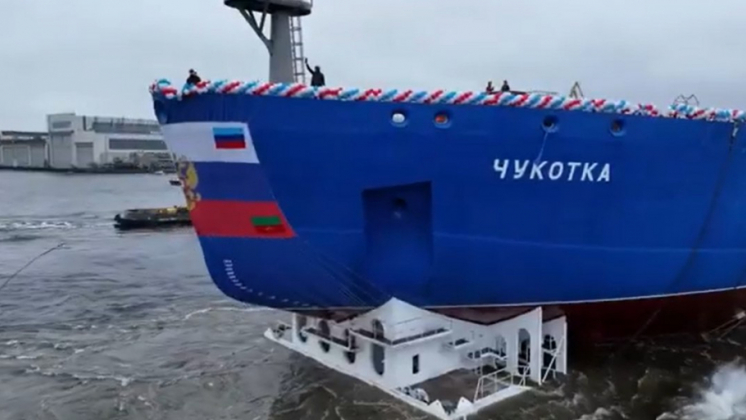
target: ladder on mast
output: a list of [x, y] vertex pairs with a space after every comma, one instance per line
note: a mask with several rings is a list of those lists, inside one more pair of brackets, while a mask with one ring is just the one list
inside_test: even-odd
[[306, 84], [306, 77], [305, 58], [303, 44], [301, 20], [301, 16], [292, 16], [290, 19], [290, 34], [293, 71], [293, 76], [296, 83]]
[[576, 81], [573, 85], [569, 94], [569, 97], [578, 99], [584, 97], [584, 94], [580, 85], [579, 82]]
[[688, 105], [699, 106], [700, 104], [699, 100], [695, 94], [693, 94], [686, 96], [682, 94], [681, 94], [674, 100], [673, 104], [677, 105], [679, 104]]

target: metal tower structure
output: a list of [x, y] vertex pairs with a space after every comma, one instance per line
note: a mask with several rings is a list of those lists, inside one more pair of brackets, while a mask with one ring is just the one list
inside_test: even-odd
[[[301, 22], [301, 16], [310, 15], [314, 0], [223, 0], [226, 6], [237, 9], [267, 48], [270, 56], [269, 65], [269, 81], [287, 83], [295, 82], [306, 83], [305, 62]], [[264, 30], [268, 14], [271, 18], [269, 36], [265, 35]]]

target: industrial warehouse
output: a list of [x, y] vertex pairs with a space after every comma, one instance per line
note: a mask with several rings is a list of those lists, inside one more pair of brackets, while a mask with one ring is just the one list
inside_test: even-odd
[[0, 167], [10, 169], [107, 172], [123, 170], [140, 171], [171, 171], [173, 167], [173, 156], [167, 149], [162, 137], [157, 121], [153, 120], [76, 115], [75, 113], [61, 113], [46, 116], [47, 132], [0, 130]]

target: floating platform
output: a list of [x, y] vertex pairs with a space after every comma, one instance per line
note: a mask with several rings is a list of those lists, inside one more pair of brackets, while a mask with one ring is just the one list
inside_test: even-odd
[[115, 223], [115, 227], [121, 230], [154, 228], [178, 226], [191, 226], [192, 222], [187, 207], [181, 206], [172, 206], [174, 207], [141, 209], [130, 209], [121, 214], [117, 214], [114, 218]]
[[360, 316], [337, 323], [293, 313], [291, 323], [279, 323], [265, 332], [265, 337], [332, 369], [367, 383], [412, 406], [438, 418], [446, 420], [463, 418], [487, 407], [515, 396], [543, 383], [548, 377], [567, 373], [567, 324], [564, 314], [547, 320], [541, 306], [491, 325], [483, 325], [457, 320], [418, 308], [394, 298], [383, 305]]

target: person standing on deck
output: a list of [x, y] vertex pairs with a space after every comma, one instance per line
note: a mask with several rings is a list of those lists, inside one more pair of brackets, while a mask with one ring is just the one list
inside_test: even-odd
[[325, 86], [325, 77], [321, 70], [319, 66], [316, 66], [312, 69], [308, 62], [307, 57], [305, 60], [305, 64], [312, 77], [311, 78], [311, 86], [318, 87]]
[[195, 70], [191, 69], [189, 71], [189, 75], [186, 81], [187, 85], [195, 85], [201, 82], [201, 78], [198, 75]]
[[510, 87], [507, 80], [504, 80], [502, 85], [501, 88], [501, 92], [510, 92]]
[[486, 93], [491, 94], [495, 93], [495, 89], [492, 83], [492, 81], [488, 81], [488, 83], [486, 87]]

